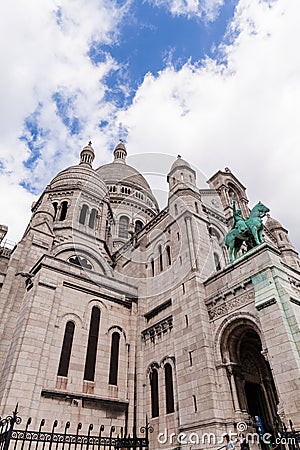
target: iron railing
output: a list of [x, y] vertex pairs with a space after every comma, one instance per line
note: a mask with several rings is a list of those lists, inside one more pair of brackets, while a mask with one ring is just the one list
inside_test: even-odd
[[115, 431], [115, 427], [111, 426], [107, 435], [103, 424], [95, 431], [93, 424], [90, 424], [86, 434], [82, 432], [82, 423], [78, 423], [75, 435], [69, 433], [71, 425], [69, 421], [65, 424], [63, 432], [57, 432], [58, 420], [54, 420], [51, 431], [44, 431], [45, 423], [44, 419], [41, 420], [37, 431], [30, 430], [32, 419], [28, 418], [24, 430], [14, 427], [23, 421], [18, 415], [17, 406], [12, 415], [0, 420], [0, 450], [116, 450], [132, 450], [136, 449], [141, 450], [148, 450], [149, 444], [149, 435], [153, 430], [146, 418], [146, 425], [140, 429], [144, 435], [143, 437], [131, 436], [123, 436], [122, 432], [116, 436]]

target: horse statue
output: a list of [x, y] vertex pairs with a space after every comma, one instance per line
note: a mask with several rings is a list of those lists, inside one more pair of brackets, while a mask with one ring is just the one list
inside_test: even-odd
[[234, 198], [233, 201], [233, 220], [232, 229], [227, 234], [225, 238], [225, 244], [229, 250], [230, 262], [236, 259], [238, 253], [244, 241], [247, 243], [247, 248], [249, 249], [261, 244], [263, 241], [263, 223], [262, 218], [271, 210], [260, 202], [255, 205], [251, 211], [250, 216], [246, 219], [242, 218], [242, 213], [240, 209], [236, 209]]

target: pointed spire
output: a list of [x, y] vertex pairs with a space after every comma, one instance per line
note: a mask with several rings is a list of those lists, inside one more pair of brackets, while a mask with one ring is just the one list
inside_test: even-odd
[[82, 164], [92, 168], [92, 163], [95, 157], [94, 151], [92, 147], [92, 143], [90, 140], [88, 144], [82, 150], [80, 154], [80, 164]]
[[121, 138], [119, 142], [117, 145], [114, 150], [113, 155], [114, 153], [114, 162], [121, 162], [125, 163], [126, 161], [127, 152], [122, 140]]

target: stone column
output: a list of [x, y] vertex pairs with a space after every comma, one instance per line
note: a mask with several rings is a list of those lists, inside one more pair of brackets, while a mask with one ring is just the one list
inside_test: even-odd
[[234, 367], [237, 365], [234, 363], [227, 363], [226, 366], [228, 378], [232, 395], [232, 399], [235, 413], [241, 413], [238, 397], [236, 383], [234, 373]]

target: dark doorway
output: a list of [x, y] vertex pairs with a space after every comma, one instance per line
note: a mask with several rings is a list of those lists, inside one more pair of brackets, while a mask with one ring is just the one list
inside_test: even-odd
[[264, 396], [261, 386], [257, 383], [245, 382], [245, 392], [248, 406], [248, 410], [249, 414], [253, 417], [258, 416], [261, 418], [264, 428], [265, 432], [269, 425], [268, 415], [265, 406], [266, 402]]

